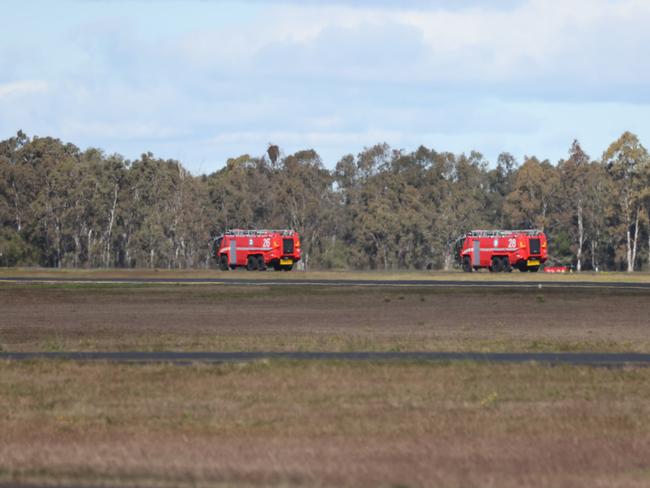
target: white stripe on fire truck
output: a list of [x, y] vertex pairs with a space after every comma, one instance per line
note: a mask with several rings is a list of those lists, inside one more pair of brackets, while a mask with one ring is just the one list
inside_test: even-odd
[[[519, 249], [515, 248], [485, 248], [481, 247], [479, 251], [516, 251]], [[472, 250], [474, 249], [468, 249], [462, 252], [462, 254], [467, 254], [474, 251]]]

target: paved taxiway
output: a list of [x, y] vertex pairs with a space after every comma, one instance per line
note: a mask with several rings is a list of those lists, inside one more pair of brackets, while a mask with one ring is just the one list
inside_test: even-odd
[[386, 280], [352, 279], [273, 279], [261, 278], [257, 279], [243, 278], [86, 278], [52, 277], [43, 278], [35, 277], [1, 277], [0, 282], [47, 284], [67, 283], [74, 284], [181, 284], [207, 284], [239, 286], [323, 286], [346, 287], [350, 286], [377, 287], [433, 287], [484, 288], [503, 287], [540, 288], [548, 287], [552, 288], [633, 289], [650, 291], [650, 282], [607, 282], [585, 281], [549, 281], [535, 280], [525, 281], [503, 280], [494, 281], [454, 280], [408, 280], [390, 279]]
[[471, 362], [494, 363], [535, 363], [557, 365], [622, 366], [650, 366], [650, 354], [628, 353], [490, 353], [468, 352], [1, 352], [0, 360], [20, 361], [31, 360], [67, 360], [91, 362], [170, 363], [180, 364], [244, 362], [264, 360], [319, 361], [420, 361], [444, 363], [449, 362]]

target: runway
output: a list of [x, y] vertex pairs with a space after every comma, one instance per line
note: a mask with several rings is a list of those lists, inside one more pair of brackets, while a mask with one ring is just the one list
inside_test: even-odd
[[299, 279], [233, 278], [96, 278], [48, 277], [44, 278], [34, 277], [0, 277], [0, 283], [51, 284], [210, 284], [228, 286], [308, 286], [331, 287], [385, 287], [476, 288], [499, 287], [504, 288], [564, 288], [617, 289], [650, 290], [650, 282], [608, 282], [586, 281], [556, 281], [534, 280], [526, 281], [504, 280], [493, 281], [473, 280], [450, 280], [358, 279], [313, 279], [305, 278]]
[[429, 362], [434, 363], [473, 362], [499, 364], [537, 363], [551, 365], [574, 365], [615, 367], [626, 366], [650, 366], [650, 354], [626, 353], [491, 353], [469, 352], [1, 352], [0, 360], [9, 361], [58, 360], [90, 362], [131, 363], [171, 363], [175, 364], [247, 362], [265, 360], [302, 361], [360, 361], [383, 362]]

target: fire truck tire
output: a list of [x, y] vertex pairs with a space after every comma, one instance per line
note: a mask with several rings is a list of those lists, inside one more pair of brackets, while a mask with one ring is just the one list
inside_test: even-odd
[[533, 266], [528, 268], [530, 272], [538, 272], [539, 268], [539, 266]]
[[255, 256], [248, 256], [247, 263], [247, 270], [249, 271], [253, 271], [257, 269], [257, 261]]
[[496, 256], [492, 258], [492, 264], [491, 268], [493, 272], [501, 272], [503, 269], [503, 262], [501, 257]]
[[473, 270], [470, 258], [467, 256], [466, 255], [463, 259], [463, 271], [466, 272], [471, 273]]
[[273, 267], [275, 271], [281, 271], [281, 265], [280, 267], [279, 262], [275, 261], [273, 264]]
[[227, 255], [221, 255], [220, 258], [219, 263], [220, 269], [223, 271], [227, 271], [229, 268]]
[[282, 266], [282, 270], [286, 272], [287, 271], [291, 271], [293, 269], [293, 265], [285, 265], [287, 266]]
[[257, 257], [257, 269], [260, 271], [265, 271], [266, 269], [266, 267], [263, 256], [261, 256], [261, 255]]
[[512, 271], [512, 270], [508, 257], [504, 257], [503, 260], [503, 271], [508, 273]]

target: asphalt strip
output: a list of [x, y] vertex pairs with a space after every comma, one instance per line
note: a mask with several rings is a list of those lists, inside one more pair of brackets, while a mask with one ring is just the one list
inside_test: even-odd
[[305, 279], [292, 280], [286, 279], [256, 279], [234, 278], [230, 279], [204, 278], [105, 278], [101, 279], [53, 277], [45, 278], [19, 277], [1, 277], [0, 282], [11, 283], [40, 284], [151, 284], [210, 284], [228, 286], [318, 286], [341, 287], [468, 287], [479, 288], [502, 287], [542, 288], [546, 287], [555, 288], [631, 289], [650, 291], [650, 283], [622, 282], [603, 282], [581, 281], [570, 282], [558, 281], [490, 281], [436, 280], [335, 280], [319, 279], [315, 280]]
[[533, 363], [556, 365], [621, 366], [650, 366], [650, 354], [628, 353], [490, 353], [468, 352], [1, 352], [0, 360], [10, 361], [58, 360], [88, 362], [134, 363], [171, 363], [178, 364], [247, 362], [265, 360], [320, 361], [429, 362], [445, 363], [454, 362], [472, 362], [502, 364]]

